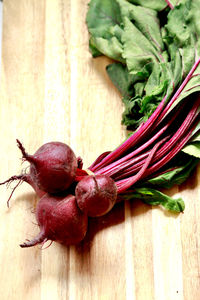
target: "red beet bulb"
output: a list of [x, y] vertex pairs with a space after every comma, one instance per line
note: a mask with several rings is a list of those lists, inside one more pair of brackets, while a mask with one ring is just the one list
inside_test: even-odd
[[117, 188], [113, 179], [108, 176], [104, 175], [90, 175], [92, 176], [87, 176], [82, 179], [77, 185], [75, 190], [75, 194], [78, 206], [84, 212], [90, 217], [94, 217], [101, 216], [109, 212], [113, 207], [116, 202], [117, 196]]
[[19, 140], [17, 140], [18, 145], [23, 155], [23, 159], [30, 162], [30, 175], [33, 181], [37, 185], [39, 189], [52, 194], [66, 190], [73, 182], [75, 178], [77, 167], [77, 159], [74, 153], [71, 148], [67, 145], [63, 143], [59, 142], [53, 142], [47, 143], [42, 146], [36, 151], [34, 155], [27, 154], [23, 146]]
[[85, 236], [87, 230], [88, 218], [86, 214], [81, 211], [77, 205], [76, 201], [75, 196], [71, 195], [63, 196], [52, 196], [46, 193], [40, 200], [36, 208], [36, 217], [38, 224], [40, 228], [40, 232], [33, 240], [29, 241], [29, 240], [19, 246], [23, 247], [22, 248], [34, 246], [38, 244], [43, 243], [49, 240], [54, 241], [67, 245], [76, 244], [83, 240]]

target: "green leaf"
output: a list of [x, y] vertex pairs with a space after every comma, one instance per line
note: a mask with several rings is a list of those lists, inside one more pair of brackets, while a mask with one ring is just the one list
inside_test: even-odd
[[126, 61], [127, 66], [131, 74], [136, 74], [147, 64], [151, 62], [156, 63], [160, 62], [159, 61], [155, 48], [152, 45], [148, 40], [137, 28], [128, 18], [124, 18], [124, 32], [122, 36], [122, 41], [124, 45], [123, 57]]
[[168, 63], [169, 69], [168, 67], [169, 73], [169, 75], [171, 79], [167, 92], [168, 99], [172, 94], [173, 91], [174, 93], [174, 89], [181, 84], [182, 78], [182, 62], [180, 53], [176, 46], [172, 45], [170, 45], [169, 49], [168, 47], [170, 58], [170, 62]]
[[[196, 58], [200, 55], [200, 44], [199, 40], [200, 30], [199, 14], [197, 12], [200, 6], [200, 0], [187, 0], [182, 3], [169, 12], [168, 17], [168, 21], [166, 25], [165, 24], [166, 34], [165, 39], [168, 44], [172, 44], [175, 49], [177, 49], [181, 55], [182, 63], [182, 78], [184, 79], [187, 75], [191, 69], [194, 63]], [[199, 88], [191, 90], [191, 87], [197, 86], [199, 81], [199, 75], [192, 78], [182, 94], [186, 97], [190, 93], [186, 93], [186, 90], [194, 91], [200, 90]], [[197, 69], [194, 75], [200, 74], [200, 68]]]
[[141, 105], [141, 98], [138, 96], [136, 96], [132, 98], [125, 98], [127, 97], [122, 98], [123, 104], [124, 102], [125, 109], [122, 116], [122, 124], [126, 125], [128, 129], [132, 129], [132, 130], [138, 127], [139, 124], [144, 121], [144, 117], [143, 114], [140, 113]]
[[109, 39], [105, 39], [100, 37], [91, 37], [91, 39], [92, 43], [99, 52], [109, 57], [118, 61], [123, 62], [125, 61], [122, 57], [123, 50], [122, 45], [115, 36]]
[[156, 50], [157, 51], [160, 58], [160, 59], [164, 61], [164, 57], [162, 57], [162, 51], [164, 50], [164, 46], [161, 34], [160, 25], [160, 23], [155, 10], [136, 5], [131, 4], [125, 0], [116, 0], [120, 6], [121, 14], [124, 23], [124, 18], [128, 18], [135, 26], [149, 41]]
[[200, 141], [195, 141], [197, 142], [192, 142], [186, 145], [182, 150], [183, 152], [198, 158], [200, 158]]
[[90, 43], [92, 46], [92, 50], [94, 49], [103, 54], [112, 58], [123, 62], [124, 61], [121, 55], [122, 53], [122, 45], [120, 39], [120, 35], [122, 34], [122, 30], [120, 27], [121, 22], [122, 22], [120, 10], [118, 5], [115, 0], [111, 1], [107, 0], [91, 0], [89, 4], [89, 8], [86, 19], [88, 29], [91, 35]]
[[166, 195], [159, 191], [155, 189], [143, 187], [139, 188], [135, 188], [134, 191], [123, 195], [124, 200], [140, 199], [145, 203], [153, 206], [160, 205], [164, 207], [167, 210], [177, 213], [183, 212], [185, 208], [185, 206], [184, 202], [181, 198], [175, 199], [171, 197]]
[[[146, 95], [142, 98], [141, 112], [148, 117], [151, 115], [158, 105], [167, 92], [169, 88], [171, 82], [169, 72], [166, 64], [159, 64], [158, 66], [154, 65], [153, 71], [149, 77], [145, 86], [145, 91]], [[172, 88], [171, 91], [172, 93]]]
[[197, 165], [199, 161], [199, 159], [194, 158], [187, 155], [184, 155], [184, 163], [181, 164], [183, 165], [177, 166], [175, 164], [175, 160], [178, 161], [181, 160], [180, 154], [179, 156], [174, 159], [174, 165], [175, 167], [168, 171], [160, 175], [149, 180], [148, 180], [147, 184], [149, 184], [155, 186], [170, 189], [173, 185], [177, 184], [181, 184], [189, 177], [191, 173]]
[[200, 121], [193, 132], [191, 140], [190, 140], [182, 150], [182, 152], [186, 153], [195, 157], [200, 158]]
[[130, 74], [129, 73], [127, 68], [125, 65], [118, 63], [112, 63], [106, 67], [107, 72], [114, 85], [116, 86], [122, 95], [124, 97], [130, 98], [133, 93], [133, 90], [134, 76]]
[[[167, 102], [181, 84], [193, 65], [195, 60], [200, 54], [200, 29], [199, 14], [200, 0], [191, 0], [171, 1], [174, 9], [170, 9], [165, 0], [134, 0], [130, 1], [122, 0], [91, 0], [87, 20], [89, 30], [92, 36], [90, 41], [92, 54], [95, 56], [102, 54], [106, 55], [122, 63], [123, 65], [108, 67], [107, 71], [109, 76], [122, 95], [125, 107], [122, 119], [122, 123], [126, 125], [129, 129], [135, 130], [140, 123], [146, 121], [156, 108], [165, 95]], [[182, 100], [193, 94], [200, 91], [200, 65], [196, 70], [171, 107], [169, 112], [179, 105]], [[189, 151], [198, 156], [196, 151], [193, 144]], [[159, 9], [163, 11], [158, 13]]]
[[95, 36], [108, 37], [110, 36], [109, 32], [111, 27], [116, 25], [116, 24], [120, 25], [121, 21], [122, 21], [119, 6], [115, 0], [109, 1], [111, 0], [91, 0], [89, 4], [89, 9], [86, 17], [86, 21], [88, 26], [89, 31]]
[[[199, 37], [200, 29], [200, 24], [198, 15], [196, 11], [200, 5], [200, 0], [185, 0], [168, 13], [168, 21], [163, 32], [163, 38], [170, 52], [170, 56], [173, 61], [175, 55], [180, 54], [182, 68], [181, 72], [179, 64], [177, 69], [176, 74], [181, 74], [181, 80], [183, 81], [188, 75], [197, 58], [200, 54], [200, 41]], [[200, 91], [200, 66], [197, 66], [196, 70], [190, 78], [187, 84], [183, 89], [178, 96], [176, 100], [170, 109], [169, 112], [184, 99], [194, 93]], [[177, 83], [180, 84], [180, 77]]]
[[89, 41], [89, 46], [90, 52], [91, 52], [93, 57], [97, 57], [102, 55], [102, 53], [97, 49], [93, 43], [91, 37]]
[[[164, 48], [158, 16], [155, 10], [132, 4], [125, 0], [113, 0], [115, 1], [106, 0], [102, 1], [98, 0], [91, 0], [87, 18], [88, 27], [91, 34], [90, 47], [93, 56], [97, 56], [103, 54], [124, 64], [114, 65], [107, 68], [108, 75], [122, 95], [125, 108], [122, 119], [122, 123], [133, 130], [142, 122], [144, 122], [155, 109], [167, 91], [169, 95], [173, 92], [174, 83], [171, 79], [176, 66], [174, 58], [172, 66], [168, 61], [168, 55]], [[180, 70], [178, 70], [177, 74], [181, 74]]]

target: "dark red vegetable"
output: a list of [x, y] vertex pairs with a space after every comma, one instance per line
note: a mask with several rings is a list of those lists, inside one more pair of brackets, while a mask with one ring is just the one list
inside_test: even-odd
[[23, 146], [19, 140], [17, 140], [18, 146], [22, 153], [24, 160], [30, 161], [30, 175], [33, 181], [40, 189], [45, 191], [49, 193], [55, 193], [66, 190], [73, 182], [75, 178], [76, 174], [77, 166], [77, 159], [74, 153], [71, 148], [67, 145], [63, 143], [59, 142], [53, 142], [47, 143], [42, 146], [36, 151], [34, 155], [27, 154]]
[[77, 185], [75, 190], [75, 194], [78, 206], [84, 212], [90, 217], [94, 217], [101, 216], [109, 212], [113, 207], [116, 202], [117, 196], [117, 188], [113, 179], [108, 176], [104, 175], [93, 175], [89, 176], [85, 176]]
[[71, 195], [63, 196], [52, 196], [46, 193], [39, 201], [36, 210], [36, 217], [38, 224], [40, 228], [40, 232], [33, 240], [29, 240], [20, 245], [22, 248], [34, 246], [38, 244], [43, 243], [49, 240], [59, 242], [66, 245], [76, 244], [80, 242], [85, 236], [87, 230], [87, 226], [88, 220], [87, 215], [81, 211], [77, 205], [76, 201], [75, 196]]
[[35, 189], [37, 194], [41, 197], [41, 192], [43, 193], [47, 192], [51, 194], [56, 194], [68, 189], [74, 181], [77, 173], [78, 167], [82, 167], [82, 161], [80, 157], [76, 158], [76, 157], [72, 149], [67, 145], [63, 143], [59, 142], [53, 142], [47, 143], [42, 146], [36, 151], [34, 155], [29, 155], [25, 150], [21, 142], [17, 139], [17, 144], [22, 153], [22, 159], [28, 161], [30, 164], [30, 172], [27, 174], [15, 175], [0, 184], [1, 185], [6, 183], [8, 184], [15, 180], [19, 180], [18, 184], [14, 188], [8, 200], [8, 203], [14, 191], [19, 185], [20, 183], [24, 181], [28, 183]]

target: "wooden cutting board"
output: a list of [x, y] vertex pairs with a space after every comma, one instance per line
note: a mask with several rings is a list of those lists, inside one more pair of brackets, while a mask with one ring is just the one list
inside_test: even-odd
[[[30, 188], [25, 183], [18, 188], [11, 200], [9, 210], [6, 205], [11, 189], [6, 190], [5, 186], [0, 187], [1, 200], [0, 205], [0, 300], [7, 300], [47, 300], [91, 300], [200, 300], [200, 172], [195, 172], [186, 183], [169, 191], [170, 195], [184, 197], [186, 208], [184, 214], [174, 215], [166, 212], [159, 208], [152, 208], [138, 201], [122, 203], [109, 214], [101, 218], [91, 220], [87, 237], [79, 246], [65, 247], [55, 243], [43, 251], [38, 247], [22, 249], [18, 245], [28, 238], [32, 238], [38, 231], [33, 212], [38, 199]], [[105, 58], [93, 59], [88, 50], [88, 34], [85, 22], [88, 0], [5, 0], [3, 7], [3, 44], [2, 49], [0, 119], [1, 137], [0, 149], [1, 155], [0, 182], [14, 174], [19, 174], [26, 164], [21, 165], [20, 153], [16, 145], [16, 137], [22, 141], [28, 152], [34, 153], [39, 146], [48, 141], [57, 140], [68, 143], [83, 159], [85, 168], [102, 152], [114, 149], [125, 137], [126, 133], [120, 122], [123, 109], [120, 96], [107, 77], [104, 67], [110, 62]]]

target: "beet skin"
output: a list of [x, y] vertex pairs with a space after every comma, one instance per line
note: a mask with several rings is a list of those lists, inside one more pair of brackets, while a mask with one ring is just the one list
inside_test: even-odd
[[88, 218], [86, 214], [81, 211], [77, 205], [75, 197], [76, 196], [70, 195], [62, 197], [54, 196], [50, 196], [49, 194], [45, 194], [39, 201], [36, 210], [36, 217], [38, 224], [40, 228], [40, 233], [32, 240], [20, 245], [22, 247], [30, 247], [48, 241], [46, 240], [56, 241], [63, 244], [68, 245], [76, 244], [80, 242], [85, 236], [87, 230]]
[[87, 176], [82, 179], [77, 185], [75, 190], [75, 194], [78, 206], [83, 212], [87, 213], [88, 216], [93, 217], [101, 216], [109, 212], [112, 208], [116, 202], [117, 196], [117, 189], [114, 180], [108, 176], [104, 175], [90, 175], [92, 176]]
[[67, 145], [63, 143], [59, 142], [53, 142], [47, 143], [42, 146], [36, 151], [34, 155], [27, 154], [24, 148], [21, 143], [17, 140], [20, 149], [23, 155], [23, 159], [30, 162], [30, 175], [33, 181], [39, 189], [51, 194], [54, 194], [66, 190], [74, 181], [76, 173], [77, 167], [77, 159], [72, 149]]

